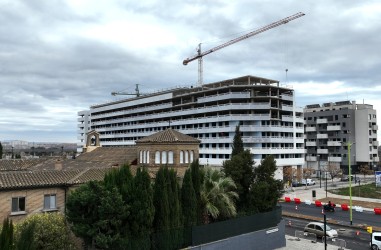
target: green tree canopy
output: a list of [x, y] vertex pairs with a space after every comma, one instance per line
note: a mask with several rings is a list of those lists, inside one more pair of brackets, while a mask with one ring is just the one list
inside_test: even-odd
[[210, 168], [204, 168], [204, 177], [201, 188], [201, 204], [204, 222], [204, 224], [209, 223], [210, 219], [227, 218], [231, 217], [236, 215], [236, 210], [235, 201], [238, 197], [238, 194], [234, 191], [236, 187], [233, 180], [229, 177], [225, 177], [224, 173], [218, 170], [214, 170]]
[[236, 155], [235, 155], [229, 160], [224, 161], [222, 169], [226, 176], [232, 178], [236, 186], [236, 191], [239, 196], [239, 199], [237, 203], [238, 210], [243, 210], [247, 203], [247, 196], [254, 179], [254, 171], [253, 167], [254, 163], [251, 154], [249, 150], [246, 150]]
[[16, 225], [16, 243], [17, 249], [22, 249], [31, 250], [35, 249], [58, 250], [65, 250], [76, 249], [73, 243], [73, 239], [70, 235], [71, 233], [68, 227], [67, 227], [65, 219], [63, 215], [59, 213], [43, 213], [39, 214], [34, 214], [28, 217], [21, 223]]
[[0, 234], [0, 249], [12, 250], [13, 248], [14, 230], [12, 221], [8, 219], [8, 217], [4, 219]]
[[283, 181], [274, 179], [275, 172], [277, 168], [275, 159], [272, 155], [268, 155], [265, 159], [262, 160], [260, 165], [254, 170], [255, 178], [254, 182], [251, 188], [249, 194], [249, 200], [248, 205], [251, 211], [256, 212], [265, 212], [271, 210], [277, 203], [283, 192]]
[[232, 152], [231, 157], [232, 157], [241, 153], [244, 151], [243, 143], [242, 139], [239, 125], [237, 125], [235, 131], [235, 135], [233, 141], [232, 148]]
[[193, 187], [192, 176], [191, 169], [190, 168], [186, 170], [183, 180], [183, 182], [181, 190], [181, 200], [183, 219], [183, 223], [184, 227], [188, 227], [193, 226], [197, 224], [197, 200], [195, 191]]
[[96, 247], [104, 249], [113, 249], [117, 248], [121, 240], [121, 229], [122, 223], [128, 215], [128, 209], [123, 202], [122, 197], [119, 193], [116, 188], [110, 189], [106, 188], [101, 182], [91, 181], [81, 186], [69, 194], [66, 206], [66, 216], [71, 225], [72, 230], [76, 236], [81, 237], [87, 245], [91, 246], [93, 241], [94, 241]]

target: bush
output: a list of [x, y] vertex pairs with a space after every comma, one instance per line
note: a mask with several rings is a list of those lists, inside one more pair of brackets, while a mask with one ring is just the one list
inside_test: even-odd
[[24, 244], [32, 238], [32, 242], [29, 242], [29, 249], [59, 250], [69, 250], [76, 249], [73, 242], [74, 242], [70, 235], [70, 231], [66, 224], [64, 217], [58, 213], [43, 213], [41, 214], [36, 214], [32, 215], [27, 218], [22, 222], [16, 225], [15, 229], [15, 233], [16, 245], [26, 245]]

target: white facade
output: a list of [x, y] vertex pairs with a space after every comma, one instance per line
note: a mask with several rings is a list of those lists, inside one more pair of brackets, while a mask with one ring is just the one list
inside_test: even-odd
[[[137, 139], [147, 136], [170, 127], [180, 132], [201, 140], [200, 149], [200, 163], [216, 166], [221, 166], [223, 161], [230, 158], [232, 144], [236, 126], [240, 125], [244, 147], [251, 150], [255, 163], [258, 164], [268, 154], [274, 155], [278, 166], [302, 166], [304, 162], [304, 128], [303, 109], [294, 106], [294, 92], [291, 88], [280, 87], [278, 81], [250, 76], [246, 76], [214, 83], [206, 84], [201, 87], [179, 88], [159, 93], [91, 106], [89, 111], [79, 112], [79, 146], [85, 144], [85, 134], [92, 129], [100, 133], [100, 142], [102, 146], [112, 146], [133, 145]], [[86, 123], [86, 117], [92, 122]]]

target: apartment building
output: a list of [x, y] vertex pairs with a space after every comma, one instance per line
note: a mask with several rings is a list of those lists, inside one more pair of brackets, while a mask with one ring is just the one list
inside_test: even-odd
[[349, 161], [353, 171], [356, 171], [359, 166], [366, 165], [372, 168], [379, 162], [377, 134], [378, 127], [377, 122], [377, 114], [372, 105], [366, 104], [358, 104], [354, 101], [342, 101], [340, 102], [308, 105], [304, 108], [306, 157], [306, 166], [316, 169], [332, 165], [343, 168], [344, 172], [348, 172]]
[[[86, 131], [96, 130], [99, 134], [101, 147], [115, 146], [134, 145], [136, 140], [149, 135], [155, 132], [164, 130], [169, 127], [201, 141], [199, 153], [200, 163], [216, 166], [221, 166], [223, 161], [230, 158], [232, 144], [236, 126], [240, 126], [244, 147], [251, 150], [254, 161], [258, 164], [268, 154], [274, 155], [278, 166], [296, 166], [301, 167], [304, 163], [304, 130], [303, 109], [295, 107], [294, 100], [294, 89], [280, 86], [279, 81], [253, 76], [245, 76], [237, 78], [225, 80], [200, 86], [181, 87], [159, 92], [91, 106], [89, 110], [79, 112], [78, 137], [79, 141], [78, 146], [82, 148], [86, 141]], [[282, 175], [281, 167], [276, 175]]]

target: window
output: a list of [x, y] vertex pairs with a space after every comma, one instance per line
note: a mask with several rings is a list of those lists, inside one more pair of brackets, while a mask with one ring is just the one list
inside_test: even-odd
[[182, 151], [180, 151], [180, 164], [183, 164], [184, 162], [184, 152]]
[[168, 164], [173, 164], [173, 151], [169, 151], [168, 154]]
[[150, 151], [147, 151], [146, 154], [146, 163], [149, 164], [150, 162]]
[[25, 212], [25, 197], [16, 197], [12, 198], [12, 213], [23, 212]]
[[142, 163], [143, 163], [143, 157], [142, 156], [143, 152], [141, 150], [139, 153], [139, 162]]
[[185, 163], [189, 163], [189, 155], [188, 151], [183, 152], [185, 153]]
[[161, 163], [163, 164], [167, 164], [167, 152], [166, 151], [162, 151], [162, 158]]
[[194, 150], [190, 151], [190, 162], [192, 163], [194, 159], [194, 151], [192, 151]]
[[160, 164], [160, 153], [161, 152], [157, 151], [155, 153], [155, 164]]
[[56, 194], [47, 194], [49, 195], [44, 195], [44, 210], [50, 210], [58, 208], [56, 206]]

